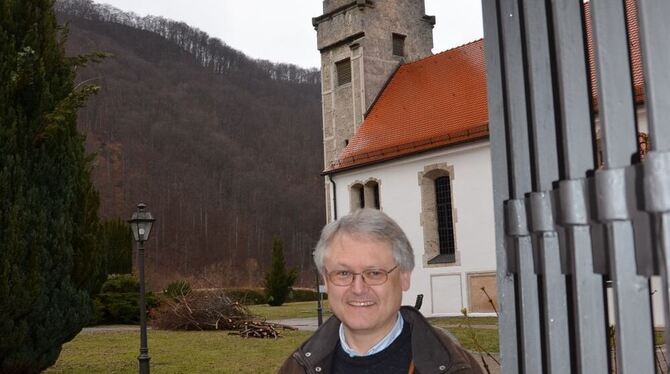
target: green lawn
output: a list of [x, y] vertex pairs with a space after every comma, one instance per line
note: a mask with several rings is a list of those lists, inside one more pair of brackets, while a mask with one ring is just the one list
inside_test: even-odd
[[[268, 339], [246, 339], [220, 331], [196, 332], [181, 332], [150, 330], [148, 334], [151, 370], [155, 373], [276, 373], [283, 360], [306, 339], [312, 334], [307, 331], [281, 331], [282, 337], [276, 340]], [[50, 374], [61, 373], [136, 373], [139, 344], [139, 331], [87, 331], [81, 333], [72, 341], [64, 345], [63, 350], [57, 363], [44, 373]], [[450, 328], [449, 331], [469, 350], [478, 351], [474, 339], [489, 352], [498, 352], [498, 332], [494, 329], [482, 329], [472, 330], [465, 328]]]
[[[282, 331], [282, 337], [276, 340], [268, 339], [245, 339], [221, 331], [201, 332], [179, 332], [150, 330], [148, 335], [149, 353], [151, 357], [150, 365], [153, 373], [276, 373], [284, 359], [311, 334], [311, 332], [295, 331]], [[137, 373], [137, 357], [139, 349], [139, 331], [124, 332], [82, 332], [72, 341], [64, 345], [63, 350], [57, 363], [45, 372], [50, 374], [61, 373]]]
[[[268, 320], [286, 319], [293, 318], [312, 318], [317, 316], [317, 304], [314, 300], [309, 302], [301, 302], [287, 303], [280, 306], [273, 307], [266, 304], [262, 305], [249, 305], [248, 307], [252, 313]], [[324, 300], [322, 304], [324, 319], [332, 314], [330, 311], [328, 301]]]
[[431, 323], [435, 325], [442, 326], [457, 326], [461, 325], [465, 327], [469, 321], [472, 326], [483, 325], [489, 325], [496, 326], [498, 323], [498, 317], [460, 317], [440, 317], [430, 318]]
[[[308, 331], [281, 331], [282, 337], [276, 340], [262, 339], [245, 339], [221, 331], [201, 332], [182, 332], [149, 330], [149, 350], [151, 358], [151, 369], [155, 373], [275, 373], [285, 358], [306, 339], [312, 334]], [[80, 333], [74, 340], [64, 345], [63, 350], [57, 363], [45, 373], [136, 373], [139, 344], [139, 331], [114, 331], [94, 330]], [[486, 325], [490, 328], [469, 328], [464, 317], [431, 318], [432, 323], [441, 327], [446, 327], [467, 350], [478, 351], [482, 348], [491, 352], [498, 352], [497, 318], [468, 318], [472, 326]], [[269, 320], [316, 317], [316, 302], [296, 302], [277, 307], [263, 305], [254, 305], [249, 307], [253, 313]], [[330, 316], [328, 301], [324, 301], [324, 318]]]

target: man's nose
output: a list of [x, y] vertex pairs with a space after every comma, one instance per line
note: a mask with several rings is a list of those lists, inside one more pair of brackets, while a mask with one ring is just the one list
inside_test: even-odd
[[367, 288], [369, 286], [365, 282], [362, 274], [356, 274], [353, 280], [351, 285], [352, 291], [356, 293], [360, 293], [364, 292]]

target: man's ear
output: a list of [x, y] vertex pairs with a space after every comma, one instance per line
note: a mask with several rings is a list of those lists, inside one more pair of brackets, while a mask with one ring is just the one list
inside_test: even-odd
[[400, 274], [401, 280], [402, 291], [406, 291], [410, 288], [411, 282], [411, 272], [401, 272]]

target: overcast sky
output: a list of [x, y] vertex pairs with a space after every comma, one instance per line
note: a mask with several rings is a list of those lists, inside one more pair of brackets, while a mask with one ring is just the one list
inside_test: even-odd
[[[150, 14], [184, 22], [203, 31], [251, 57], [278, 62], [292, 63], [304, 67], [318, 67], [320, 58], [316, 46], [316, 33], [311, 24], [311, 18], [322, 14], [322, 0], [116, 0], [94, 0], [94, 2], [110, 4], [124, 11], [131, 11], [141, 16]], [[437, 53], [482, 37], [481, 0], [425, 0], [427, 14], [436, 16], [437, 22], [434, 31], [434, 45], [433, 52]]]

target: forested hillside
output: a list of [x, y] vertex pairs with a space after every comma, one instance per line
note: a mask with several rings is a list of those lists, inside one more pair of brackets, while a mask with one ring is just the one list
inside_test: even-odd
[[288, 264], [301, 272], [300, 283], [311, 286], [313, 280], [311, 252], [325, 219], [322, 178], [318, 175], [322, 167], [320, 86], [318, 71], [254, 60], [197, 30], [184, 24], [155, 17], [142, 18], [84, 0], [64, 0], [57, 3], [59, 20], [69, 23], [70, 35], [66, 48], [71, 55], [101, 51], [112, 54], [104, 62], [88, 66], [78, 73], [78, 81], [98, 84], [102, 89], [79, 114], [79, 128], [86, 133], [88, 151], [98, 154], [93, 178], [101, 197], [101, 213], [104, 218], [128, 219], [137, 202], [144, 201], [158, 220], [147, 247], [147, 272], [149, 282], [155, 289], [174, 279], [187, 279], [202, 286], [260, 285], [263, 273], [269, 266], [273, 237], [283, 239]]

